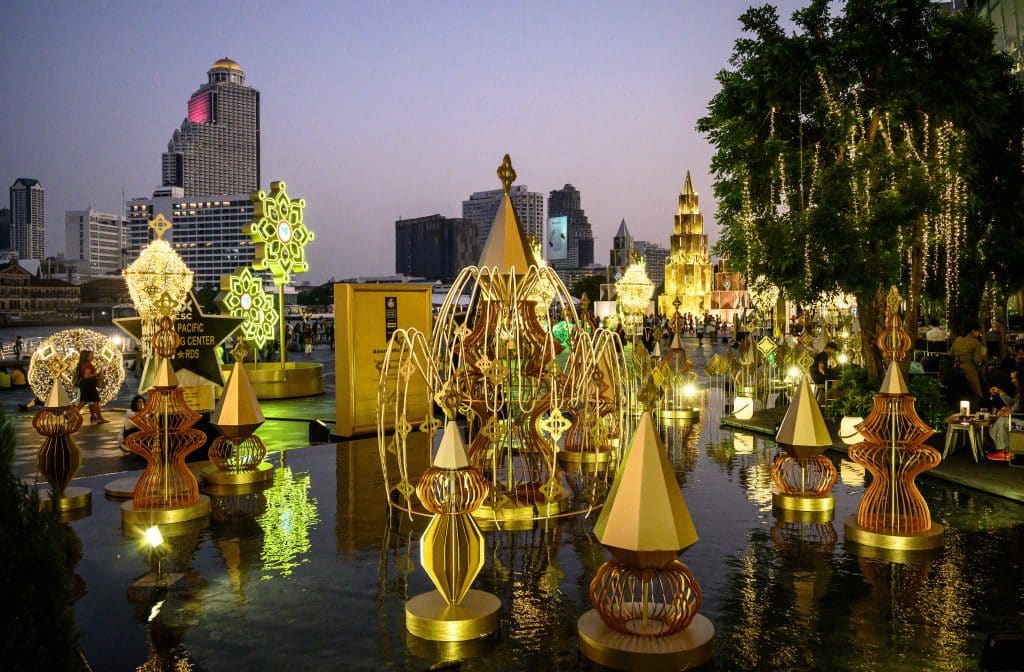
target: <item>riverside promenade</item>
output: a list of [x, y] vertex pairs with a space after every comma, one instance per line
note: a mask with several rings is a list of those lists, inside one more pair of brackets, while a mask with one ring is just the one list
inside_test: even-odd
[[[1024, 468], [1010, 466], [1004, 462], [995, 462], [984, 459], [975, 464], [968, 448], [962, 445], [955, 449], [934, 469], [924, 472], [923, 477], [941, 480], [1019, 502], [1024, 502]], [[777, 427], [785, 415], [788, 405], [756, 412], [750, 420], [742, 420], [729, 415], [722, 418], [720, 426], [724, 428], [751, 432], [774, 437]], [[833, 444], [830, 450], [848, 455], [848, 446], [838, 439], [836, 428], [829, 426]], [[927, 442], [941, 452], [945, 439], [945, 434], [935, 434]]]

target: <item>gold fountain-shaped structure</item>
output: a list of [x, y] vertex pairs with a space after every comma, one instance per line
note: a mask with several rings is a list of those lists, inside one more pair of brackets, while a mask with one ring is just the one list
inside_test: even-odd
[[[441, 424], [433, 417], [437, 405], [465, 418], [469, 434], [468, 460], [489, 482], [489, 495], [474, 515], [497, 522], [526, 521], [587, 511], [603, 502], [618, 454], [623, 429], [622, 348], [616, 336], [603, 330], [586, 329], [563, 282], [552, 269], [536, 262], [508, 195], [516, 175], [507, 154], [497, 172], [505, 191], [478, 266], [462, 269], [437, 316], [432, 337], [415, 330], [398, 330], [393, 335], [382, 362], [378, 402], [378, 444], [389, 503], [413, 512], [416, 486], [411, 476], [406, 442], [411, 431], [425, 432], [431, 443]], [[426, 419], [416, 429], [410, 420], [409, 401], [425, 384], [427, 392]], [[569, 326], [569, 353], [551, 334], [549, 314], [558, 313]], [[570, 467], [579, 478], [566, 479], [559, 458]], [[464, 294], [470, 297], [468, 313], [459, 308]], [[385, 433], [388, 426], [396, 428], [392, 438]]]

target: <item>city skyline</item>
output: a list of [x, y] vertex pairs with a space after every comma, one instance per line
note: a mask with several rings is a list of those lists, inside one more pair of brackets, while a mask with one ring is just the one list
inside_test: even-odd
[[[708, 234], [718, 238], [709, 171], [711, 147], [693, 128], [718, 86], [713, 76], [727, 63], [747, 2], [726, 2], [713, 7], [692, 3], [628, 7], [624, 5], [530, 4], [511, 15], [503, 5], [465, 8], [447, 2], [418, 9], [315, 5], [277, 17], [271, 5], [210, 7], [185, 3], [175, 10], [192, 18], [187, 31], [168, 31], [169, 19], [147, 7], [126, 4], [98, 9], [70, 4], [13, 6], [0, 31], [8, 55], [0, 64], [0, 83], [24, 95], [0, 118], [0, 181], [31, 175], [47, 186], [47, 238], [59, 237], [65, 211], [88, 208], [123, 214], [122, 189], [126, 199], [149, 194], [162, 181], [158, 156], [187, 111], [182, 99], [214, 60], [227, 56], [241, 64], [249, 84], [262, 91], [262, 181], [286, 180], [293, 195], [308, 200], [307, 220], [318, 241], [309, 248], [310, 280], [378, 273], [394, 261], [393, 221], [435, 213], [458, 218], [465, 194], [499, 187], [494, 171], [504, 153], [510, 153], [522, 184], [545, 194], [570, 182], [580, 190], [595, 234], [595, 258], [603, 261], [619, 222], [625, 217], [635, 238], [666, 243], [671, 232], [675, 201], [687, 169], [706, 204]], [[798, 3], [784, 2], [778, 12], [786, 18]], [[265, 26], [279, 23], [290, 29], [268, 34]]]

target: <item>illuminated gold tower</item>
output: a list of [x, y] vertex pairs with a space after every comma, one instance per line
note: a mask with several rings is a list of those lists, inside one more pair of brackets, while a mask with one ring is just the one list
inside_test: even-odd
[[[698, 541], [697, 534], [649, 409], [643, 414], [621, 468], [595, 526], [595, 536], [615, 557], [600, 567], [589, 590], [594, 609], [581, 616], [578, 622], [581, 652], [588, 658], [610, 668], [636, 671], [692, 669], [708, 662], [714, 655], [714, 626], [700, 612], [702, 590], [688, 568], [676, 556]], [[645, 404], [650, 408], [654, 403], [645, 389]]]
[[686, 175], [683, 191], [679, 195], [678, 209], [670, 242], [671, 247], [669, 260], [666, 265], [664, 292], [659, 298], [659, 309], [662, 314], [670, 316], [674, 314], [674, 302], [677, 297], [680, 302], [678, 309], [681, 315], [690, 314], [702, 317], [710, 308], [710, 293], [712, 289], [712, 268], [708, 253], [708, 238], [704, 231], [703, 218], [699, 208], [699, 196], [694, 192], [689, 170]]
[[849, 448], [849, 456], [853, 461], [864, 466], [873, 476], [863, 495], [856, 514], [848, 517], [844, 524], [845, 539], [855, 544], [899, 552], [930, 550], [943, 546], [944, 528], [932, 521], [927, 503], [915, 485], [916, 476], [938, 465], [942, 458], [937, 451], [924, 443], [934, 432], [916, 413], [915, 400], [911, 395], [898, 365], [913, 343], [904, 329], [898, 312], [902, 299], [894, 286], [887, 297], [886, 326], [876, 341], [889, 365], [879, 394], [875, 395], [872, 410], [858, 429], [866, 440]]
[[786, 453], [776, 457], [772, 465], [770, 474], [775, 487], [772, 496], [773, 508], [821, 512], [834, 510], [834, 497], [831, 491], [839, 475], [831, 461], [822, 454], [833, 443], [810, 385], [806, 372], [802, 377], [776, 436], [776, 441]]
[[459, 427], [455, 421], [449, 420], [444, 430], [439, 447], [432, 464], [423, 474], [418, 484], [417, 495], [427, 510], [434, 514], [421, 539], [421, 564], [437, 589], [412, 598], [406, 604], [406, 624], [409, 631], [416, 636], [437, 641], [460, 641], [482, 637], [496, 630], [499, 625], [500, 599], [489, 593], [469, 589], [484, 564], [484, 537], [471, 513], [481, 505], [489, 490], [489, 485], [479, 470], [470, 465]]

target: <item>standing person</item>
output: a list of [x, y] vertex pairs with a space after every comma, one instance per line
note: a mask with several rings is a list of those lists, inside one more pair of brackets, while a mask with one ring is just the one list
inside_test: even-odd
[[90, 412], [90, 420], [94, 423], [107, 423], [108, 421], [103, 418], [100, 407], [100, 399], [98, 390], [99, 376], [98, 371], [93, 361], [93, 352], [84, 349], [80, 354], [76, 370], [75, 383], [79, 391], [78, 409], [81, 410], [82, 406], [88, 405]]
[[990, 426], [989, 431], [995, 445], [996, 451], [987, 455], [990, 460], [1005, 460], [1009, 458], [1009, 444], [1012, 414], [1021, 410], [1021, 399], [1020, 370], [1012, 369], [1009, 373], [1009, 384], [993, 385], [989, 390], [995, 410], [995, 416]]
[[976, 367], [982, 364], [986, 357], [986, 351], [981, 341], [981, 326], [976, 322], [968, 324], [965, 334], [954, 340], [951, 351], [954, 361], [954, 389], [957, 393], [960, 400], [970, 400], [973, 407], [977, 408], [982, 396], [981, 384]]
[[313, 350], [313, 336], [311, 327], [307, 324], [303, 331], [303, 336], [304, 356], [309, 357]]
[[14, 341], [13, 352], [14, 350], [14, 357], [17, 361], [21, 359], [22, 347], [22, 339], [20, 335], [16, 335]]
[[834, 380], [838, 378], [838, 371], [834, 368], [829, 366], [829, 362], [830, 358], [834, 357], [838, 349], [837, 343], [829, 342], [822, 351], [815, 356], [810, 370], [810, 375], [813, 382], [818, 385], [824, 385], [827, 380]]

